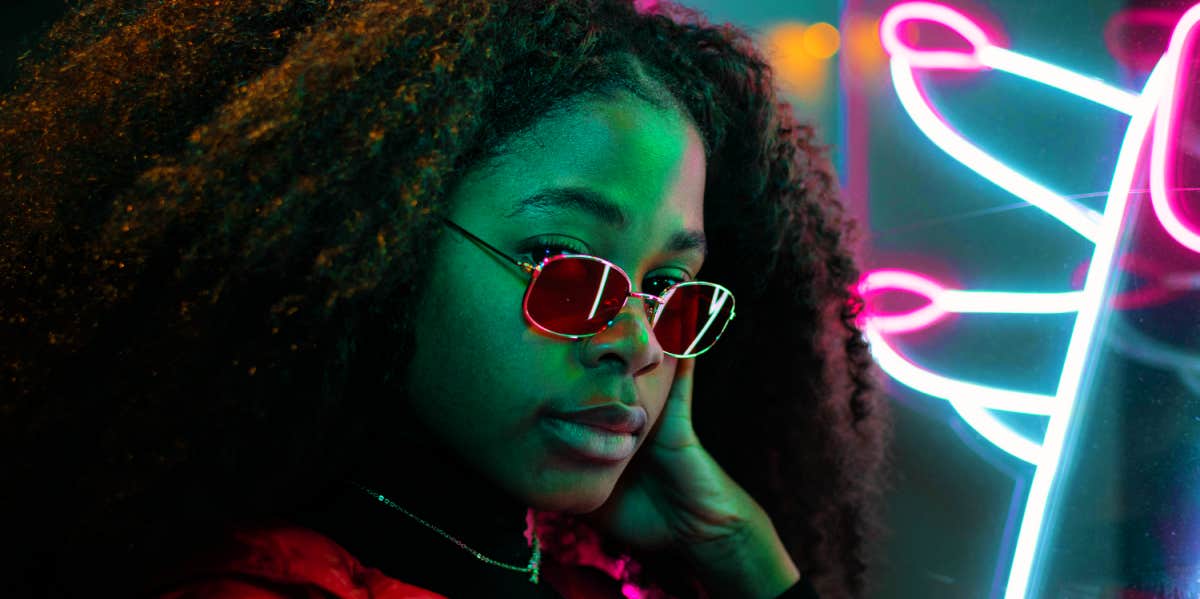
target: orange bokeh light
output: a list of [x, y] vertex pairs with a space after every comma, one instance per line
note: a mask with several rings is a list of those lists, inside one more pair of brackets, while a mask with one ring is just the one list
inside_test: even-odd
[[887, 62], [887, 56], [882, 47], [879, 37], [879, 19], [864, 15], [852, 15], [845, 22], [845, 50], [843, 57], [852, 72], [872, 77], [876, 76], [885, 66]]
[[782, 22], [766, 31], [763, 41], [763, 46], [776, 76], [776, 81], [785, 92], [796, 95], [803, 99], [810, 100], [820, 97], [823, 92], [828, 72], [826, 61], [814, 57], [805, 46], [805, 34], [809, 28], [808, 24], [800, 22]]
[[802, 43], [806, 52], [817, 59], [829, 59], [839, 50], [841, 40], [839, 32], [832, 24], [820, 22], [806, 28], [803, 34]]

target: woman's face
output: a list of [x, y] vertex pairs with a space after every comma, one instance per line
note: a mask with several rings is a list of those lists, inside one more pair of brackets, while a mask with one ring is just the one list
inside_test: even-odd
[[[408, 373], [415, 417], [458, 457], [508, 493], [539, 509], [582, 513], [600, 507], [663, 410], [676, 370], [677, 360], [664, 354], [653, 334], [641, 299], [631, 298], [609, 328], [587, 339], [567, 339], [544, 333], [526, 322], [521, 305], [530, 276], [447, 226], [434, 251], [431, 280], [417, 308], [416, 351]], [[610, 260], [630, 275], [635, 290], [658, 294], [671, 283], [694, 278], [702, 263], [703, 202], [706, 164], [702, 142], [694, 127], [678, 111], [657, 109], [635, 97], [622, 95], [617, 99], [589, 100], [570, 110], [544, 118], [527, 133], [512, 140], [502, 157], [466, 174], [451, 198], [450, 219], [490, 244], [524, 261], [540, 262], [548, 243], [553, 253], [585, 253]], [[645, 424], [632, 433], [613, 433], [564, 422], [558, 415], [607, 405], [636, 421], [644, 411]], [[555, 199], [522, 203], [536, 194]]]

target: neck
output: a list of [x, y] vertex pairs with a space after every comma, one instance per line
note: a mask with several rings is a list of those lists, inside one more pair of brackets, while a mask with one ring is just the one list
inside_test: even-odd
[[322, 503], [298, 517], [299, 523], [317, 529], [344, 547], [365, 566], [377, 568], [392, 577], [445, 594], [470, 594], [462, 584], [528, 584], [528, 576], [480, 561], [470, 553], [409, 516], [389, 506], [352, 484], [357, 483], [381, 494], [400, 507], [492, 560], [524, 568], [532, 553], [525, 536], [527, 507], [488, 481], [443, 448], [427, 440], [409, 439], [402, 445], [376, 454], [383, 458], [362, 463], [350, 480], [333, 488]]
[[[529, 552], [525, 538], [527, 506], [506, 493], [444, 449], [431, 444], [421, 444], [397, 449], [395, 463], [365, 469], [354, 481], [377, 491], [407, 511], [493, 559], [502, 559], [489, 554], [488, 550], [510, 553], [513, 546], [528, 559]], [[391, 513], [391, 517], [409, 520], [407, 516], [384, 505]]]

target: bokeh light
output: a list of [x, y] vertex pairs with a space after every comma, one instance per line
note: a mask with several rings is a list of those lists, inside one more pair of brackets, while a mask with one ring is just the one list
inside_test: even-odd
[[857, 14], [848, 14], [843, 20], [844, 51], [841, 57], [851, 74], [865, 76], [855, 84], [864, 85], [887, 80], [883, 70], [888, 60], [879, 38], [879, 15]]
[[838, 50], [840, 46], [840, 35], [837, 29], [829, 23], [819, 22], [808, 27], [804, 30], [802, 41], [803, 47], [808, 54], [818, 59], [827, 59], [832, 57]]
[[[810, 36], [808, 32], [813, 28], [809, 24], [801, 22], [781, 22], [767, 30], [762, 40], [762, 45], [776, 75], [776, 80], [785, 93], [807, 102], [820, 101], [826, 94], [831, 70], [828, 59], [833, 55], [828, 48], [828, 36], [819, 31]], [[826, 55], [820, 56], [813, 52], [810, 46], [822, 52], [830, 52]]]

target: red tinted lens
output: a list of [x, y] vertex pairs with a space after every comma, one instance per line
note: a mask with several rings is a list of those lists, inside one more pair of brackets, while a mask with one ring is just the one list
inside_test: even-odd
[[552, 260], [545, 264], [527, 293], [525, 306], [527, 314], [538, 325], [551, 332], [567, 335], [585, 335], [599, 332], [619, 313], [630, 290], [627, 279], [608, 264], [591, 258], [564, 257]]
[[734, 301], [732, 296], [726, 289], [707, 283], [694, 283], [678, 286], [670, 295], [654, 327], [654, 333], [665, 352], [677, 355], [692, 355], [703, 351], [714, 344], [733, 315]]

